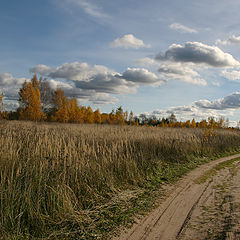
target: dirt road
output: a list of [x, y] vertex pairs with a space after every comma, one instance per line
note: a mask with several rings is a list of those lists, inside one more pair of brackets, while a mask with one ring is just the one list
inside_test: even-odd
[[166, 186], [165, 193], [165, 199], [163, 199], [158, 208], [142, 219], [129, 230], [123, 232], [121, 236], [114, 240], [153, 240], [158, 239], [165, 240], [182, 239], [180, 240], [217, 239], [230, 239], [235, 240], [240, 239], [240, 160], [234, 161], [230, 160], [240, 157], [240, 153], [234, 156], [222, 158], [206, 164], [192, 171], [177, 183], [173, 185]]

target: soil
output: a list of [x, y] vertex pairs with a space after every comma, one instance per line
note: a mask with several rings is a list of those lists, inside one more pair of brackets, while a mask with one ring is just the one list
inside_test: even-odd
[[175, 184], [164, 186], [164, 197], [160, 201], [158, 207], [149, 214], [136, 222], [131, 229], [124, 230], [120, 236], [113, 239], [116, 240], [154, 240], [158, 239], [165, 240], [171, 240], [175, 239], [184, 240], [199, 240], [205, 239], [212, 240], [223, 239], [240, 240], [240, 160], [235, 162], [231, 165], [218, 171], [212, 176], [210, 175], [203, 183], [197, 180], [220, 163], [236, 158], [240, 157], [240, 153], [233, 156], [222, 158], [203, 165], [192, 171]]

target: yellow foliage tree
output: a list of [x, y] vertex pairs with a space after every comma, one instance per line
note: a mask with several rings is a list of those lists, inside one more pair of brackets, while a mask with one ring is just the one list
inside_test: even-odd
[[78, 106], [77, 100], [74, 98], [73, 98], [69, 101], [68, 102], [68, 108], [69, 122], [76, 123], [80, 123], [80, 117], [81, 119], [80, 112], [80, 108]]
[[45, 120], [46, 119], [46, 115], [41, 111], [41, 100], [39, 88], [39, 85], [36, 74], [30, 82], [24, 82], [21, 89], [20, 88], [19, 94], [20, 112], [19, 110], [20, 115], [20, 119], [24, 120], [37, 121]]
[[91, 107], [89, 106], [87, 109], [86, 122], [91, 124], [94, 123], [94, 119], [95, 117], [94, 112], [93, 112]]
[[191, 126], [192, 128], [196, 128], [196, 124], [195, 119], [192, 119]]
[[98, 108], [94, 113], [94, 122], [99, 124], [100, 122], [101, 124], [102, 120], [101, 114]]
[[68, 101], [65, 95], [63, 90], [59, 88], [53, 93], [53, 102], [55, 110], [55, 114], [53, 114], [52, 119], [54, 121], [66, 123], [69, 121], [68, 105]]
[[0, 93], [0, 120], [3, 119], [7, 119], [7, 112], [5, 110], [5, 106], [3, 102], [3, 95], [4, 94]]

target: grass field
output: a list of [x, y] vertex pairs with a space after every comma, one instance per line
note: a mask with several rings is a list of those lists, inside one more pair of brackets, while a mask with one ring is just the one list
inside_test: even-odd
[[206, 137], [202, 129], [187, 129], [144, 127], [99, 125], [56, 124], [6, 121], [0, 123], [0, 239], [108, 239], [107, 234], [122, 224], [131, 223], [133, 214], [147, 208], [152, 204], [154, 197], [154, 192], [163, 182], [175, 180], [191, 169], [213, 157], [240, 150], [240, 131], [217, 130], [215, 135]]

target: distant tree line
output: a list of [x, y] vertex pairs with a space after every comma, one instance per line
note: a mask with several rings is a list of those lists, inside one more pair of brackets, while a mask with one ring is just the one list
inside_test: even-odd
[[176, 116], [172, 113], [169, 117], [165, 118], [157, 119], [156, 116], [147, 116], [144, 114], [140, 114], [139, 117], [135, 117], [135, 121], [139, 121], [139, 125], [148, 126], [168, 127], [187, 128], [215, 128], [213, 129], [228, 128], [229, 126], [229, 120], [227, 119], [221, 118], [217, 120], [213, 117], [209, 117], [208, 120], [203, 119], [199, 122], [196, 122], [194, 118], [191, 120], [181, 121], [177, 121]]
[[60, 88], [54, 90], [50, 87], [49, 82], [41, 78], [38, 80], [35, 74], [29, 83], [25, 81], [19, 91], [19, 107], [16, 111], [6, 112], [3, 100], [3, 96], [0, 94], [0, 119], [18, 120], [41, 121], [68, 123], [111, 124], [146, 126], [189, 128], [228, 128], [228, 121], [221, 118], [218, 121], [211, 117], [206, 120], [202, 120], [196, 123], [195, 119], [184, 121], [177, 121], [176, 117], [173, 113], [167, 118], [156, 119], [156, 116], [146, 116], [145, 114], [141, 114], [138, 116], [134, 116], [133, 112], [128, 113], [127, 111], [123, 111], [122, 107], [117, 108], [116, 110], [112, 110], [111, 113], [100, 113], [99, 109], [93, 111], [91, 107], [79, 106], [75, 98], [66, 98], [64, 91]]
[[100, 113], [99, 109], [93, 111], [91, 107], [79, 106], [77, 100], [74, 98], [67, 98], [64, 92], [60, 87], [54, 90], [50, 87], [49, 82], [41, 78], [38, 80], [35, 74], [29, 83], [25, 81], [19, 91], [19, 107], [16, 111], [8, 112], [5, 109], [3, 101], [3, 97], [4, 96], [0, 95], [0, 119], [18, 120], [41, 121], [45, 121], [67, 123], [87, 123], [91, 124], [94, 123], [101, 124], [99, 123], [108, 124], [122, 124], [120, 125], [129, 124], [136, 124], [133, 119], [134, 118], [132, 110], [129, 114], [127, 111], [123, 111], [122, 107], [117, 108], [116, 110], [112, 110], [111, 113]]

